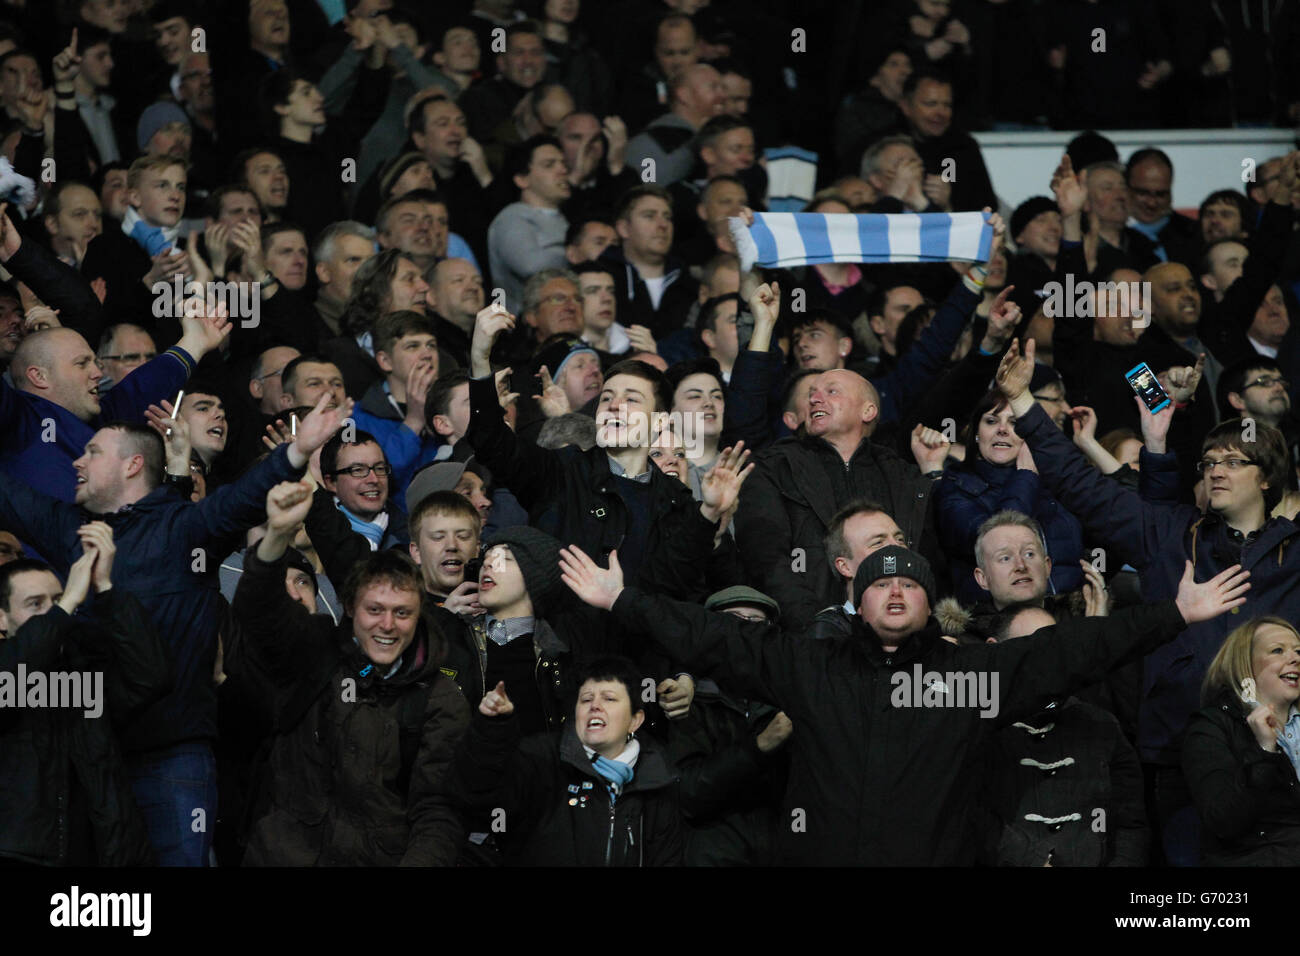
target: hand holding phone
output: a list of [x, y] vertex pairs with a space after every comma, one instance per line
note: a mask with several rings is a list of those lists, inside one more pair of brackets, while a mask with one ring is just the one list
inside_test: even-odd
[[1125, 378], [1135, 393], [1142, 401], [1151, 414], [1155, 414], [1171, 404], [1169, 396], [1147, 364], [1143, 362], [1131, 369], [1125, 374]]

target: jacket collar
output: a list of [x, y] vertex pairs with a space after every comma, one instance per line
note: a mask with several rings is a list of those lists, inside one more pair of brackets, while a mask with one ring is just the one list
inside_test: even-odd
[[[671, 773], [661, 752], [647, 737], [639, 737], [641, 748], [636, 764], [634, 777], [625, 792], [652, 790], [663, 788], [674, 782], [675, 776]], [[600, 780], [577, 735], [577, 729], [574, 721], [569, 719], [561, 732], [560, 751], [561, 762], [596, 780]]]

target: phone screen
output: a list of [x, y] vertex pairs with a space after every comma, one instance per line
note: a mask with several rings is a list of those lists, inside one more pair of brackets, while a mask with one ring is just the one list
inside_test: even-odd
[[1170, 399], [1153, 372], [1146, 363], [1141, 363], [1126, 373], [1125, 377], [1133, 390], [1142, 400], [1150, 412], [1154, 414], [1170, 404]]

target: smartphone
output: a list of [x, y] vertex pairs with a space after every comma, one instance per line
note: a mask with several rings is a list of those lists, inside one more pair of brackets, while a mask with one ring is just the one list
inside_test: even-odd
[[482, 557], [474, 557], [465, 563], [464, 568], [464, 580], [476, 583], [478, 582], [483, 563]]
[[1154, 414], [1160, 411], [1170, 404], [1170, 399], [1155, 375], [1146, 363], [1141, 363], [1125, 373], [1125, 377], [1133, 391], [1141, 398], [1150, 413]]

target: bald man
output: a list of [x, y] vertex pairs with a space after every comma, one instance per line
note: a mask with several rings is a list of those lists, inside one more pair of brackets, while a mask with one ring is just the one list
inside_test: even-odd
[[820, 609], [843, 602], [843, 584], [828, 557], [825, 541], [838, 511], [857, 499], [871, 499], [895, 519], [906, 540], [935, 561], [940, 555], [930, 501], [931, 481], [888, 447], [873, 443], [870, 437], [880, 418], [881, 399], [873, 385], [855, 372], [840, 369], [809, 376], [800, 383], [807, 391], [808, 416], [803, 437], [769, 446], [742, 493], [735, 524], [737, 541], [751, 583], [780, 603], [783, 618], [793, 629], [807, 626]]
[[72, 462], [83, 455], [85, 444], [102, 424], [120, 420], [143, 423], [147, 406], [175, 396], [188, 379], [199, 359], [217, 343], [200, 332], [201, 320], [186, 320], [186, 334], [174, 347], [141, 366], [116, 387], [101, 395], [97, 388], [102, 375], [93, 350], [80, 333], [66, 328], [45, 329], [27, 336], [19, 346], [9, 369], [13, 384], [0, 379], [0, 470], [62, 501], [73, 501], [77, 480]]
[[695, 64], [684, 69], [671, 81], [671, 110], [654, 120], [628, 144], [627, 164], [638, 172], [647, 168], [642, 164], [648, 159], [654, 162], [654, 183], [666, 187], [688, 176], [694, 163], [693, 139], [695, 135], [707, 120], [722, 114], [725, 106], [725, 91], [720, 74], [708, 64]]

